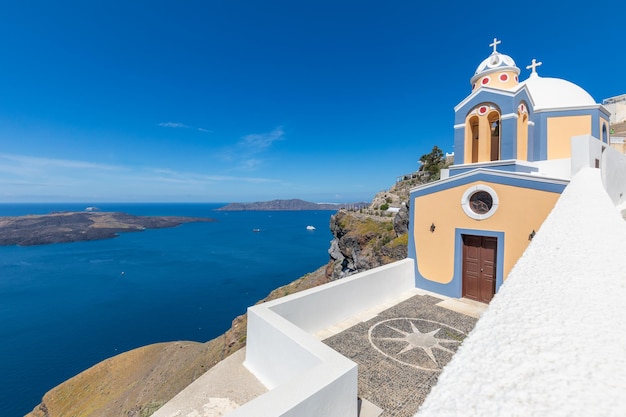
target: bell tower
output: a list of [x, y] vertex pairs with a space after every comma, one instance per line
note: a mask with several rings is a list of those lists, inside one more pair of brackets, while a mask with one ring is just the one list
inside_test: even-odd
[[[513, 91], [518, 88], [520, 70], [510, 56], [498, 52], [497, 46], [502, 42], [495, 37], [493, 42], [489, 45], [492, 49], [492, 53], [480, 63], [470, 81], [472, 88], [471, 97], [475, 97], [475, 103], [464, 116], [464, 157], [462, 164], [495, 161], [502, 159], [502, 133], [503, 123], [502, 116], [503, 112], [502, 103], [492, 94], [481, 94], [482, 91], [500, 94], [505, 91]], [[484, 97], [481, 101], [480, 97]]]

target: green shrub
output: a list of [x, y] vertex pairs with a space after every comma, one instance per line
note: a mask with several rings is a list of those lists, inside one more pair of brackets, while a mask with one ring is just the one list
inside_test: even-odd
[[404, 234], [399, 236], [394, 239], [389, 243], [389, 247], [394, 247], [404, 245], [402, 246], [407, 246], [408, 244], [408, 234]]

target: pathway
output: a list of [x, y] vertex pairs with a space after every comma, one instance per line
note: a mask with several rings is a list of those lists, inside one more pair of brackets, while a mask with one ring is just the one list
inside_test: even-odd
[[[441, 370], [450, 360], [464, 339], [474, 326], [477, 320], [476, 308], [481, 311], [486, 306], [462, 300], [444, 299], [429, 295], [416, 295], [403, 301], [371, 318], [324, 340], [326, 344], [358, 364], [359, 380], [359, 397], [381, 408], [383, 417], [409, 417], [414, 415], [437, 380]], [[462, 311], [468, 314], [463, 314], [456, 311]]]

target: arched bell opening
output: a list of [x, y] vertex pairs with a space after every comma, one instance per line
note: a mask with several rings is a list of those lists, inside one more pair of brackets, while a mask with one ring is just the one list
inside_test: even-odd
[[488, 104], [481, 104], [468, 113], [465, 120], [465, 138], [464, 163], [475, 163], [492, 161], [500, 159], [501, 133], [501, 118], [499, 110], [492, 105]]
[[466, 158], [466, 163], [473, 163], [478, 162], [479, 154], [479, 117], [475, 115], [467, 119], [466, 128], [466, 146], [468, 158]]
[[501, 120], [500, 115], [497, 111], [492, 111], [487, 117], [489, 125], [489, 132], [490, 136], [489, 145], [490, 152], [489, 153], [490, 161], [495, 161], [500, 159], [501, 129]]
[[528, 129], [528, 114], [526, 104], [523, 102], [518, 105], [517, 116], [517, 159], [522, 160], [528, 160], [528, 138], [529, 134]]

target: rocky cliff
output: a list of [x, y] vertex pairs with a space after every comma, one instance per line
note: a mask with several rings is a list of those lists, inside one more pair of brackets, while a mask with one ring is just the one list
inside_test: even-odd
[[356, 210], [341, 210], [331, 217], [330, 228], [334, 237], [329, 250], [330, 259], [327, 269], [327, 275], [331, 281], [406, 258], [407, 254], [409, 219], [408, 208], [409, 190], [416, 182], [412, 180], [400, 180], [389, 190], [377, 193], [369, 207]]

